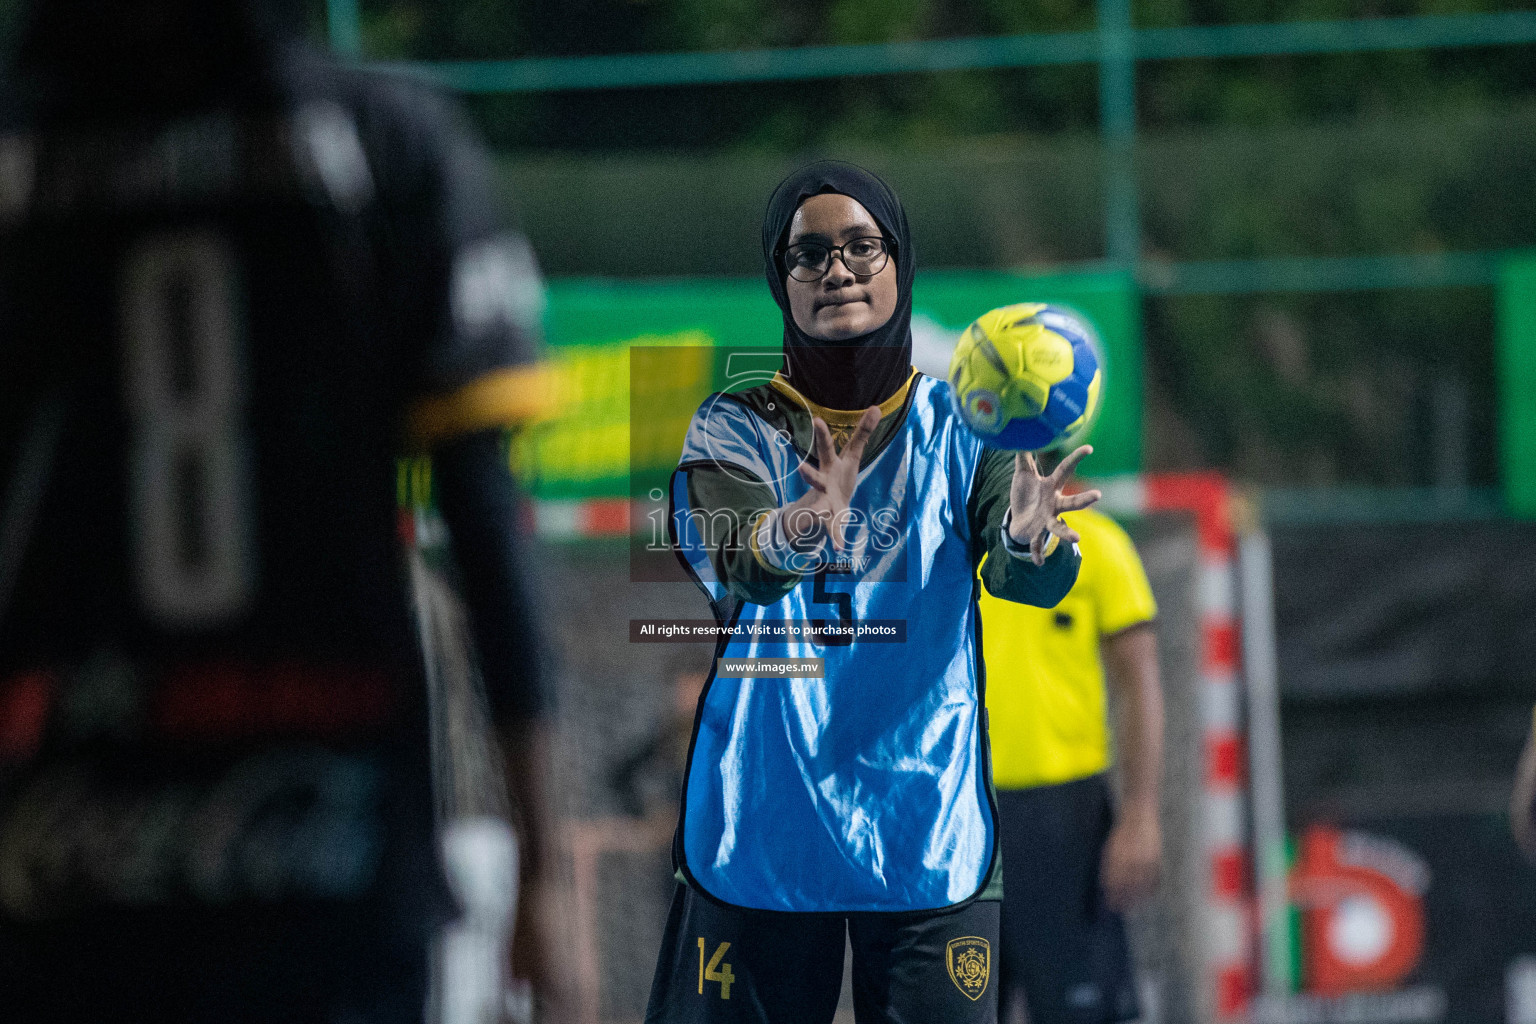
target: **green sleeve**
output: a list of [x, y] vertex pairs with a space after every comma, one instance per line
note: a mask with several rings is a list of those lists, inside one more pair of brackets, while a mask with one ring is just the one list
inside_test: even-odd
[[763, 605], [775, 603], [801, 581], [800, 575], [782, 573], [764, 566], [755, 556], [750, 545], [750, 535], [760, 515], [777, 507], [772, 491], [765, 483], [744, 478], [739, 471], [728, 471], [714, 466], [700, 465], [686, 470], [690, 505], [713, 530], [719, 524], [718, 534], [709, 538], [714, 542], [708, 555], [717, 577], [737, 599]]
[[1045, 608], [1054, 607], [1070, 590], [1077, 578], [1081, 560], [1075, 545], [1059, 544], [1039, 567], [1030, 558], [1014, 556], [1007, 551], [1002, 541], [1002, 522], [1009, 505], [1014, 459], [1012, 452], [989, 448], [984, 454], [974, 482], [968, 508], [972, 534], [972, 565], [981, 567], [981, 578], [988, 592], [999, 598]]

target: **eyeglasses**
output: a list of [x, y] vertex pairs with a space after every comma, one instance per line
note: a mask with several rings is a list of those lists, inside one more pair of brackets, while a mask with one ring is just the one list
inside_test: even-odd
[[839, 246], [831, 247], [819, 242], [802, 242], [783, 249], [783, 258], [786, 271], [795, 280], [808, 283], [819, 280], [829, 271], [833, 257], [840, 257], [848, 271], [858, 276], [871, 276], [883, 270], [889, 258], [889, 241], [882, 237], [871, 236], [852, 239]]

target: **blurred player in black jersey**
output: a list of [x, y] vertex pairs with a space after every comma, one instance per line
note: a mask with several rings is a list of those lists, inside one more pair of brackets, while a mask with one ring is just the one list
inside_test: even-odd
[[395, 457], [411, 442], [430, 449], [524, 829], [524, 878], [536, 882], [547, 867], [538, 793], [543, 695], [500, 432], [541, 403], [534, 353], [542, 290], [527, 244], [494, 217], [489, 164], [451, 109], [419, 86], [341, 67], [301, 46], [281, 10], [202, 0], [38, 0], [14, 60], [0, 139], [0, 1016], [13, 1022], [365, 1022], [421, 1019], [429, 938], [451, 912], [433, 843], [423, 678], [395, 518]]

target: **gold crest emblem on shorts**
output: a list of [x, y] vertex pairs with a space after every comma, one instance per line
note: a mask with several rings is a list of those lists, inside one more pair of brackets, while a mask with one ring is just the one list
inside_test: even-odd
[[979, 1000], [986, 990], [990, 975], [990, 942], [985, 938], [970, 936], [953, 939], [947, 945], [946, 958], [949, 974], [956, 987], [972, 1001]]

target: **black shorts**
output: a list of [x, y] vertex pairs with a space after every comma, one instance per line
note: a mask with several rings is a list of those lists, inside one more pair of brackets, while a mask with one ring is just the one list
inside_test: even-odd
[[852, 978], [856, 1018], [861, 1024], [996, 1024], [997, 996], [993, 965], [998, 940], [999, 903], [981, 899], [957, 909], [913, 914], [864, 913], [850, 914], [791, 913], [732, 909], [713, 902], [680, 883], [674, 895], [645, 1020], [647, 1024], [828, 1024], [836, 1013], [842, 984], [845, 942], [853, 948]]
[[1100, 881], [1100, 862], [1113, 818], [1107, 781], [1102, 774], [1063, 784], [997, 792], [1004, 862], [1009, 870], [1002, 911], [1000, 990], [1003, 1007], [1010, 1006], [1015, 993], [1022, 988], [1031, 1024], [1107, 1024], [1140, 1016], [1135, 979], [1122, 917], [1105, 906]]

